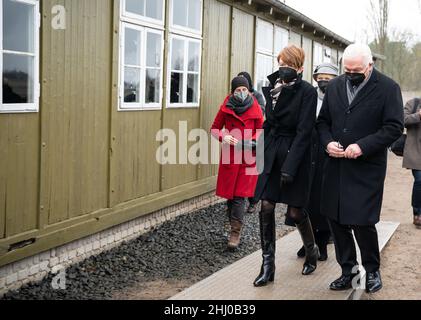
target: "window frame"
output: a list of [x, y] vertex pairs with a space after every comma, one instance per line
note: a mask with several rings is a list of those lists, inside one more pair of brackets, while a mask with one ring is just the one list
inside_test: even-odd
[[[273, 71], [276, 70], [277, 63], [277, 59], [279, 52], [275, 52], [276, 46], [276, 35], [277, 31], [285, 32], [287, 36], [288, 42], [289, 44], [290, 34], [290, 30], [284, 27], [278, 25], [272, 22], [264, 20], [258, 17], [256, 22], [255, 43], [255, 64], [254, 68], [255, 68], [254, 86], [257, 90], [258, 86], [258, 82], [261, 80], [264, 80], [265, 83], [269, 83], [267, 79], [261, 79], [258, 77], [259, 73], [258, 71], [259, 69], [258, 63], [259, 61], [259, 56], [263, 56], [272, 60], [273, 67]], [[272, 50], [271, 52], [265, 48], [258, 47], [258, 41], [260, 24], [272, 25]]]
[[175, 25], [173, 20], [174, 8], [174, 0], [170, 0], [169, 8], [170, 14], [169, 21], [170, 19], [169, 28], [170, 33], [182, 35], [186, 37], [198, 38], [202, 39], [203, 29], [204, 1], [202, 0], [198, 0], [196, 1], [200, 1], [200, 30], [198, 30], [190, 28], [177, 25]]
[[[1, 72], [0, 101], [0, 114], [25, 113], [38, 113], [40, 109], [40, 92], [41, 92], [39, 79], [40, 71], [40, 48], [39, 50], [40, 42], [40, 29], [41, 25], [40, 12], [40, 4], [38, 0], [13, 0], [15, 1], [33, 6], [34, 18], [34, 52], [33, 54], [16, 51], [4, 50], [3, 43], [3, 0], [0, 4], [0, 68]], [[29, 103], [10, 104], [3, 103], [3, 58], [5, 53], [17, 55], [34, 57], [33, 91], [33, 95], [34, 103]]]
[[[162, 110], [163, 92], [163, 83], [164, 77], [163, 73], [164, 67], [164, 35], [163, 31], [125, 21], [121, 21], [120, 45], [119, 82], [119, 98], [118, 111], [149, 111]], [[139, 82], [140, 90], [140, 102], [136, 103], [128, 103], [124, 101], [124, 77], [126, 65], [125, 56], [125, 50], [126, 28], [132, 29], [140, 32], [141, 36], [140, 61], [140, 84]], [[145, 103], [146, 91], [146, 72], [148, 68], [146, 64], [147, 52], [147, 33], [154, 33], [160, 35], [161, 39], [161, 47], [160, 70], [159, 103]]]
[[140, 24], [154, 28], [158, 27], [162, 28], [162, 31], [164, 29], [165, 21], [165, 4], [166, 0], [159, 0], [162, 1], [162, 20], [156, 19], [126, 11], [126, 0], [121, 0], [120, 5], [121, 3], [120, 13], [121, 11], [120, 20], [122, 20], [135, 24]]
[[[177, 34], [170, 34], [169, 39], [168, 61], [167, 66], [167, 102], [166, 104], [168, 109], [191, 108], [200, 108], [201, 99], [202, 67], [202, 54], [203, 50], [202, 45], [202, 40], [200, 39]], [[183, 76], [183, 101], [180, 103], [171, 103], [171, 75], [173, 71], [172, 68], [172, 59], [173, 39], [178, 39], [184, 41], [184, 57], [186, 58], [184, 61], [184, 67], [182, 72]], [[190, 42], [194, 42], [199, 44], [199, 70], [196, 72], [190, 71], [188, 70], [189, 44]], [[190, 74], [194, 74], [198, 75], [198, 94], [197, 92], [198, 99], [197, 103], [187, 103], [187, 97], [188, 75]]]

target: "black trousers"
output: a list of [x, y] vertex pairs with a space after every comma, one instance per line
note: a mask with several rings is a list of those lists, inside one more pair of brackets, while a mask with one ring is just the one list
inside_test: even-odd
[[329, 222], [335, 243], [336, 257], [339, 264], [341, 266], [343, 275], [350, 275], [355, 274], [357, 270], [354, 266], [358, 266], [357, 255], [356, 248], [352, 231], [354, 231], [355, 237], [361, 252], [362, 263], [367, 273], [379, 271], [380, 267], [380, 254], [377, 230], [375, 226], [352, 226], [342, 225], [333, 220], [329, 219]]

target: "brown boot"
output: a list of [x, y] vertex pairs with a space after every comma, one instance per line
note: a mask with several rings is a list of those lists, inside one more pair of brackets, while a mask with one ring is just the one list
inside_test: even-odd
[[240, 221], [232, 219], [231, 222], [231, 231], [229, 240], [228, 244], [228, 248], [231, 249], [236, 249], [239, 247], [243, 225]]

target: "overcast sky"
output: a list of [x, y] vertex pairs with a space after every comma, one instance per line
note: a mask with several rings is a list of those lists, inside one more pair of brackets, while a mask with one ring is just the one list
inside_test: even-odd
[[[370, 11], [370, 0], [280, 0], [290, 6], [338, 34], [351, 41], [360, 41], [367, 42], [367, 34], [372, 41], [372, 35], [368, 16]], [[421, 42], [421, 0], [391, 0], [390, 19], [390, 29], [408, 30], [417, 35], [417, 39]]]

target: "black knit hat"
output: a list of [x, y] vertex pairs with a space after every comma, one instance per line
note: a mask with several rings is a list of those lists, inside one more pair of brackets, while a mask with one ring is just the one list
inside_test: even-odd
[[250, 74], [247, 72], [242, 72], [238, 74], [238, 76], [242, 76], [246, 78], [248, 80], [250, 87], [250, 91], [252, 91], [253, 87], [253, 81]]
[[231, 89], [232, 91], [230, 92], [234, 93], [234, 91], [238, 88], [243, 86], [250, 90], [250, 86], [248, 80], [243, 76], [238, 76], [240, 77], [235, 77], [232, 81], [232, 85]]

